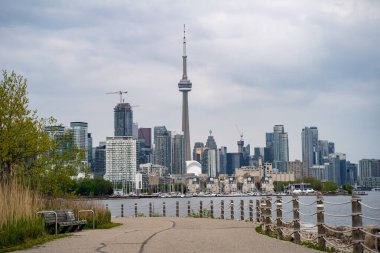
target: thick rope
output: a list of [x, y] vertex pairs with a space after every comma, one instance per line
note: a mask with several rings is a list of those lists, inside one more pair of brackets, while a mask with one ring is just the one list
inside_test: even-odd
[[338, 248], [342, 249], [352, 247], [353, 244], [352, 243], [348, 245], [343, 246], [339, 246], [334, 243], [335, 242], [330, 241], [324, 236], [323, 235], [324, 240], [329, 244], [333, 246], [334, 248]]
[[380, 219], [376, 218], [368, 217], [369, 216], [359, 215], [363, 218], [377, 221], [380, 221]]
[[332, 202], [324, 201], [324, 203], [332, 205], [336, 205], [351, 204], [352, 202], [351, 201], [343, 202], [336, 203]]
[[354, 230], [356, 229], [351, 228], [344, 230], [340, 231], [330, 227], [325, 224], [323, 224], [324, 227], [329, 230], [336, 233], [345, 233], [352, 232]]
[[372, 249], [367, 246], [363, 243], [360, 243], [362, 246], [363, 247], [367, 250], [371, 252], [379, 253], [378, 252], [380, 251], [374, 250]]
[[373, 234], [369, 232], [364, 230], [365, 229], [361, 229], [359, 230], [366, 234], [371, 235], [369, 236], [380, 238], [380, 234]]
[[380, 208], [370, 207], [372, 206], [367, 205], [360, 201], [359, 202], [360, 204], [370, 209], [380, 211]]
[[351, 217], [352, 215], [351, 214], [347, 215], [338, 215], [334, 214], [324, 213], [325, 215], [335, 217]]
[[313, 216], [317, 214], [318, 213], [306, 214], [308, 213], [303, 213], [299, 211], [300, 214], [304, 216]]
[[318, 236], [314, 237], [308, 238], [302, 235], [302, 233], [299, 233], [301, 238], [307, 241], [312, 241], [313, 242], [317, 240]]
[[313, 203], [307, 203], [309, 204], [305, 203], [304, 203], [298, 200], [298, 203], [301, 205], [306, 206], [310, 206], [316, 203], [318, 201], [311, 202]]

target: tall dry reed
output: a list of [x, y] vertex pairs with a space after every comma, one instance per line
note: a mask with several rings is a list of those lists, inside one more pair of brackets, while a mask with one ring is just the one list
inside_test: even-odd
[[0, 182], [0, 230], [7, 223], [14, 223], [19, 220], [23, 220], [34, 219], [37, 211], [43, 209], [44, 203], [42, 196], [28, 187], [24, 185], [19, 183], [15, 180], [9, 180], [11, 181]]

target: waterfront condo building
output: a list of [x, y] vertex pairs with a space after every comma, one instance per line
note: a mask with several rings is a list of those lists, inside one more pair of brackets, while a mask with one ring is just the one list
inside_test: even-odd
[[133, 184], [135, 180], [136, 170], [136, 141], [133, 137], [129, 136], [118, 136], [114, 137], [106, 137], [106, 169], [105, 178], [113, 183], [115, 189], [123, 189], [123, 193], [127, 189], [127, 185], [129, 185], [133, 188]]

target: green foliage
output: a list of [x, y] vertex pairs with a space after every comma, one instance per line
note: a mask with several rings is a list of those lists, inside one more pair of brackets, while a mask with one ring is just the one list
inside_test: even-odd
[[[3, 80], [0, 80], [0, 175], [2, 179], [9, 179], [12, 177], [17, 177], [21, 179], [23, 183], [27, 184], [47, 195], [54, 196], [61, 196], [74, 193], [76, 184], [72, 179], [79, 171], [85, 171], [87, 167], [80, 165], [85, 156], [85, 150], [80, 150], [73, 145], [73, 137], [71, 132], [67, 131], [63, 133], [58, 131], [55, 119], [51, 118], [47, 119], [39, 118], [36, 111], [33, 111], [28, 108], [29, 100], [27, 96], [27, 83], [24, 77], [13, 72], [10, 74], [3, 70]], [[46, 125], [50, 127], [50, 135], [45, 129]], [[57, 131], [53, 131], [56, 125]]]
[[[202, 214], [202, 218], [212, 218], [211, 214], [211, 210], [207, 209], [202, 209], [201, 214]], [[190, 216], [193, 218], [201, 218], [201, 217], [200, 213], [196, 212], [193, 210], [191, 210], [191, 212]]]
[[348, 192], [348, 194], [352, 194], [353, 189], [352, 185], [348, 184], [346, 184], [342, 186], [342, 189]]
[[86, 178], [78, 180], [78, 187], [76, 192], [78, 195], [85, 196], [97, 196], [110, 195], [114, 192], [113, 191], [112, 183], [102, 178], [88, 179], [90, 178]]
[[329, 181], [325, 182], [324, 182], [322, 186], [322, 190], [323, 192], [327, 192], [336, 191], [338, 189], [338, 185], [334, 182]]
[[311, 176], [307, 176], [309, 177], [303, 177], [305, 178], [296, 180], [296, 183], [310, 183], [311, 188], [315, 190], [316, 191], [320, 191], [322, 190], [322, 186], [321, 181]]
[[3, 250], [8, 247], [25, 243], [28, 239], [35, 239], [39, 237], [44, 235], [45, 233], [44, 225], [41, 218], [33, 218], [35, 217], [27, 219], [21, 219], [13, 221], [14, 220], [9, 220], [1, 227], [0, 234], [0, 250]]
[[32, 238], [27, 238], [23, 243], [15, 245], [10, 245], [6, 247], [2, 248], [0, 248], [0, 253], [10, 252], [13, 251], [27, 249], [32, 247], [36, 245], [38, 245], [57, 239], [69, 236], [69, 234], [60, 234], [56, 235], [43, 235], [36, 238], [30, 239]]
[[43, 161], [46, 161], [48, 151], [51, 145], [51, 141], [44, 129], [45, 124], [50, 120], [41, 119], [36, 115], [36, 111], [32, 111], [28, 108], [28, 104], [26, 79], [12, 71], [10, 75], [5, 71], [3, 71], [3, 80], [0, 81], [0, 173], [5, 179], [15, 175], [30, 176], [34, 174], [43, 165]]
[[290, 184], [292, 184], [295, 182], [291, 181], [284, 182], [282, 181], [275, 181], [273, 182], [274, 188], [274, 190], [277, 192], [282, 192], [286, 189], [284, 188]]

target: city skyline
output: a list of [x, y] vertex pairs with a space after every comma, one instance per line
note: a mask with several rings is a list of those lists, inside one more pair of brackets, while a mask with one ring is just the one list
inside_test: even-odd
[[205, 141], [211, 128], [219, 146], [227, 146], [230, 153], [237, 150], [236, 141], [241, 138], [236, 126], [244, 132], [245, 143], [255, 147], [265, 147], [265, 133], [271, 132], [274, 125], [284, 125], [289, 139], [289, 160], [302, 159], [301, 130], [307, 126], [317, 126], [320, 139], [334, 142], [336, 151], [344, 153], [351, 162], [380, 157], [376, 140], [380, 139], [378, 128], [380, 111], [380, 52], [378, 46], [380, 42], [380, 4], [371, 1], [324, 3], [287, 1], [279, 3], [214, 2], [170, 3], [164, 1], [154, 4], [127, 2], [89, 2], [69, 4], [65, 1], [46, 2], [2, 1], [0, 5], [0, 27], [2, 34], [0, 41], [0, 69], [14, 70], [28, 79], [30, 108], [37, 109], [40, 116], [52, 116], [65, 126], [74, 121], [88, 122], [88, 131], [92, 133], [93, 147], [113, 134], [113, 109], [118, 100], [118, 96], [109, 96], [104, 93], [119, 90], [128, 90], [124, 102], [140, 106], [134, 109], [134, 120], [141, 127], [167, 126], [169, 130], [181, 130], [181, 98], [177, 93], [178, 75], [181, 71], [182, 32], [183, 24], [187, 25], [187, 36], [191, 42], [188, 64], [195, 82], [189, 102], [191, 149], [195, 142]]

